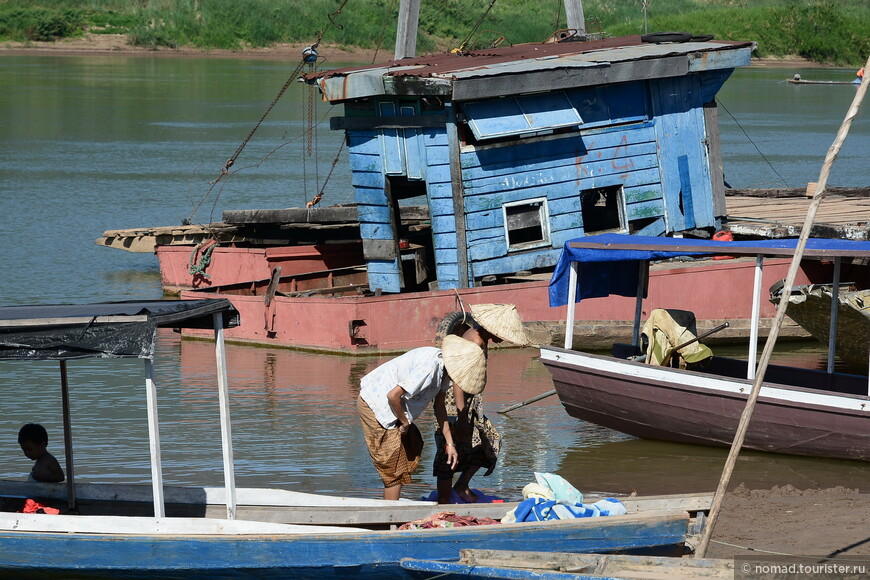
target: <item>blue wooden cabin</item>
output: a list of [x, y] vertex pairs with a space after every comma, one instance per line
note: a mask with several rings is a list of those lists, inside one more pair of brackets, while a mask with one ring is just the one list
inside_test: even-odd
[[[696, 230], [714, 231], [725, 210], [715, 96], [735, 67], [749, 65], [752, 43], [709, 40], [654, 44], [633, 36], [600, 40], [519, 45], [465, 54], [444, 54], [408, 58], [384, 64], [327, 71], [306, 76], [308, 83], [317, 83], [325, 101], [344, 104], [344, 116], [331, 119], [332, 128], [346, 131], [370, 288], [392, 293], [429, 288], [450, 289], [476, 286], [522, 272], [546, 271], [555, 264], [565, 240], [606, 231], [657, 236]], [[432, 230], [406, 230], [398, 217], [401, 206], [428, 205]]]

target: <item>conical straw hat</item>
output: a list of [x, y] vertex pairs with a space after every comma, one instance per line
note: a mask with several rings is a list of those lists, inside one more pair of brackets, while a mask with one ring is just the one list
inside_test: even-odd
[[528, 346], [530, 342], [523, 328], [522, 322], [514, 304], [477, 304], [470, 306], [472, 317], [485, 330], [503, 340], [522, 346]]
[[472, 395], [478, 394], [484, 390], [486, 379], [486, 360], [483, 350], [476, 344], [455, 335], [447, 335], [442, 342], [441, 348], [445, 368], [452, 381], [456, 384], [466, 393]]

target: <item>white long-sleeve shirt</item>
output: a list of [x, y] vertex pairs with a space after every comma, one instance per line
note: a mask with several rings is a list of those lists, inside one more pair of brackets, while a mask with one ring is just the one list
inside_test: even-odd
[[446, 391], [450, 384], [449, 378], [445, 371], [440, 349], [433, 347], [421, 347], [412, 350], [380, 365], [361, 379], [361, 397], [372, 410], [380, 424], [385, 428], [394, 428], [398, 426], [397, 419], [389, 404], [387, 394], [397, 386], [401, 386], [405, 392], [402, 396], [403, 407], [408, 421], [412, 422], [420, 415], [439, 392]]

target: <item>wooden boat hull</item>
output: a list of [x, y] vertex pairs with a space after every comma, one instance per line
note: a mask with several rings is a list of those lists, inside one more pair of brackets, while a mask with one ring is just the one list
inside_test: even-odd
[[[841, 291], [839, 295], [837, 340], [835, 351], [838, 356], [849, 364], [866, 372], [870, 358], [870, 290], [846, 292]], [[793, 292], [789, 297], [788, 315], [822, 344], [828, 345], [830, 334], [831, 304], [832, 298], [830, 287], [813, 287], [801, 286], [798, 293]], [[772, 301], [778, 304], [778, 298]]]
[[[513, 282], [465, 289], [387, 294], [378, 296], [312, 291], [318, 284], [303, 275], [283, 277], [277, 292], [267, 306], [265, 298], [269, 285], [268, 279], [208, 289], [183, 291], [181, 299], [228, 298], [241, 315], [241, 326], [226, 330], [226, 339], [233, 342], [361, 354], [402, 352], [416, 347], [432, 345], [440, 322], [448, 313], [458, 310], [457, 295], [467, 305], [479, 303], [514, 303], [534, 342], [540, 344], [563, 344], [566, 307], [550, 308], [548, 304], [549, 273], [536, 281]], [[659, 264], [652, 267], [649, 301], [656, 304], [672, 304], [678, 296], [682, 307], [695, 312], [700, 330], [711, 328], [726, 320], [732, 325], [727, 331], [716, 335], [718, 339], [744, 339], [750, 334], [743, 296], [729, 289], [753, 287], [754, 259], [729, 259]], [[584, 301], [577, 306], [574, 348], [606, 348], [615, 341], [623, 341], [630, 338], [635, 307], [634, 298], [612, 296]], [[769, 259], [765, 267], [763, 283], [768, 286], [785, 277], [789, 260]], [[807, 336], [806, 332], [794, 325], [782, 329], [781, 336]], [[773, 305], [763, 304], [761, 315], [768, 324], [775, 314]], [[347, 288], [348, 284], [333, 277], [320, 285]], [[804, 281], [816, 277], [816, 272], [799, 271], [798, 279]], [[184, 336], [205, 336], [204, 332], [185, 329]], [[304, 277], [308, 295], [298, 291]]]
[[456, 560], [461, 548], [510, 549], [518, 546], [537, 551], [584, 552], [633, 552], [677, 555], [682, 552], [687, 530], [688, 515], [682, 511], [663, 511], [643, 515], [633, 514], [607, 517], [409, 531], [348, 531], [340, 533], [307, 532], [300, 530], [293, 533], [160, 534], [156, 530], [146, 534], [132, 526], [125, 534], [89, 533], [63, 533], [67, 522], [72, 528], [89, 516], [60, 516], [30, 515], [31, 521], [35, 518], [50, 519], [54, 531], [28, 531], [27, 515], [8, 516], [0, 533], [0, 570], [18, 577], [40, 574], [71, 576], [78, 578], [104, 577], [145, 578], [303, 578], [338, 577], [405, 578], [409, 575], [399, 565], [400, 559]]
[[788, 79], [788, 82], [792, 84], [809, 85], [852, 85], [856, 86], [861, 83], [857, 81], [838, 81], [822, 80], [800, 79], [796, 79]]
[[433, 578], [432, 574], [454, 575], [472, 578], [496, 578], [526, 580], [574, 580], [600, 578], [641, 578], [648, 580], [707, 579], [732, 580], [734, 576], [734, 559], [698, 559], [646, 556], [583, 554], [573, 554], [553, 552], [544, 553], [527, 551], [495, 551], [470, 549], [461, 551], [461, 559], [457, 562], [446, 562], [406, 559], [401, 562], [403, 568], [416, 572], [420, 578]]
[[[642, 438], [727, 447], [732, 443], [752, 382], [738, 377], [745, 376], [745, 362], [741, 368], [720, 359], [715, 362], [728, 372], [728, 377], [654, 366], [606, 357], [546, 347], [541, 349], [542, 361], [552, 374], [556, 390], [567, 412], [574, 417]], [[756, 450], [810, 456], [870, 461], [870, 400], [865, 377], [843, 375], [836, 387], [854, 394], [835, 393], [781, 384], [786, 379], [800, 378], [804, 385], [821, 385], [829, 375], [816, 371], [770, 366], [743, 447]]]
[[[458, 515], [501, 520], [518, 502], [455, 504], [448, 506], [428, 501], [394, 501], [297, 492], [283, 489], [236, 488], [236, 520], [289, 524], [302, 524], [326, 526], [350, 526], [371, 529], [386, 529], [448, 510]], [[81, 515], [149, 517], [153, 515], [153, 499], [151, 487], [143, 484], [75, 484], [76, 509]], [[226, 490], [218, 487], [185, 487], [163, 486], [167, 517], [206, 518], [226, 518]], [[0, 511], [13, 512], [19, 510], [25, 497], [37, 497], [46, 504], [63, 509], [68, 505], [68, 492], [66, 484], [25, 482], [0, 480]], [[692, 517], [711, 508], [712, 494], [671, 494], [656, 496], [641, 496], [620, 498], [629, 513], [642, 513], [660, 510], [683, 510]], [[596, 501], [595, 496], [586, 495], [588, 503]]]

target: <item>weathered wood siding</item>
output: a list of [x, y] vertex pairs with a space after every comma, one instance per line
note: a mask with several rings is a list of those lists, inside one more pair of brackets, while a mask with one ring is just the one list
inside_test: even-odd
[[[397, 142], [392, 135], [384, 135], [379, 131], [348, 131], [352, 180], [360, 225], [360, 233], [363, 240], [395, 240], [395, 233], [391, 216], [391, 211], [385, 191], [385, 143]], [[367, 258], [368, 280], [370, 288], [375, 289], [379, 288], [386, 292], [398, 292], [400, 289], [398, 256], [392, 260], [378, 260]]]
[[[627, 230], [646, 235], [659, 235], [687, 229], [716, 227], [703, 105], [712, 100], [731, 70], [557, 92], [561, 97], [541, 100], [562, 107], [551, 114], [537, 109], [529, 123], [551, 118], [554, 125], [569, 126], [565, 103], [570, 102], [583, 121], [578, 129], [551, 135], [504, 140], [522, 125], [522, 115], [508, 114], [513, 109], [527, 110], [529, 97], [519, 97], [513, 104], [502, 98], [465, 105], [464, 111], [481, 140], [460, 150], [470, 283], [488, 275], [509, 273], [554, 265], [565, 241], [586, 234], [581, 207], [580, 191], [605, 187], [621, 187], [624, 206], [620, 209]], [[384, 191], [386, 175], [401, 175], [425, 181], [430, 208], [438, 285], [442, 289], [460, 286], [448, 136], [442, 128], [348, 130], [351, 167], [363, 239], [394, 240], [390, 206]], [[542, 247], [508, 252], [503, 204], [545, 198], [550, 243]], [[387, 292], [398, 292], [401, 287], [399, 259], [369, 259], [369, 285]], [[417, 115], [413, 106], [380, 102], [377, 109], [380, 115]]]
[[[474, 276], [509, 272], [553, 265], [565, 241], [585, 234], [579, 192], [586, 189], [616, 185], [624, 185], [627, 220], [663, 216], [663, 209], [655, 135], [652, 124], [645, 122], [625, 127], [588, 130], [562, 137], [533, 139], [508, 147], [479, 148], [463, 154], [463, 179], [465, 184], [469, 255]], [[503, 221], [502, 203], [545, 197], [550, 220], [550, 248], [508, 254]], [[447, 245], [451, 236], [433, 223], [434, 229]]]

